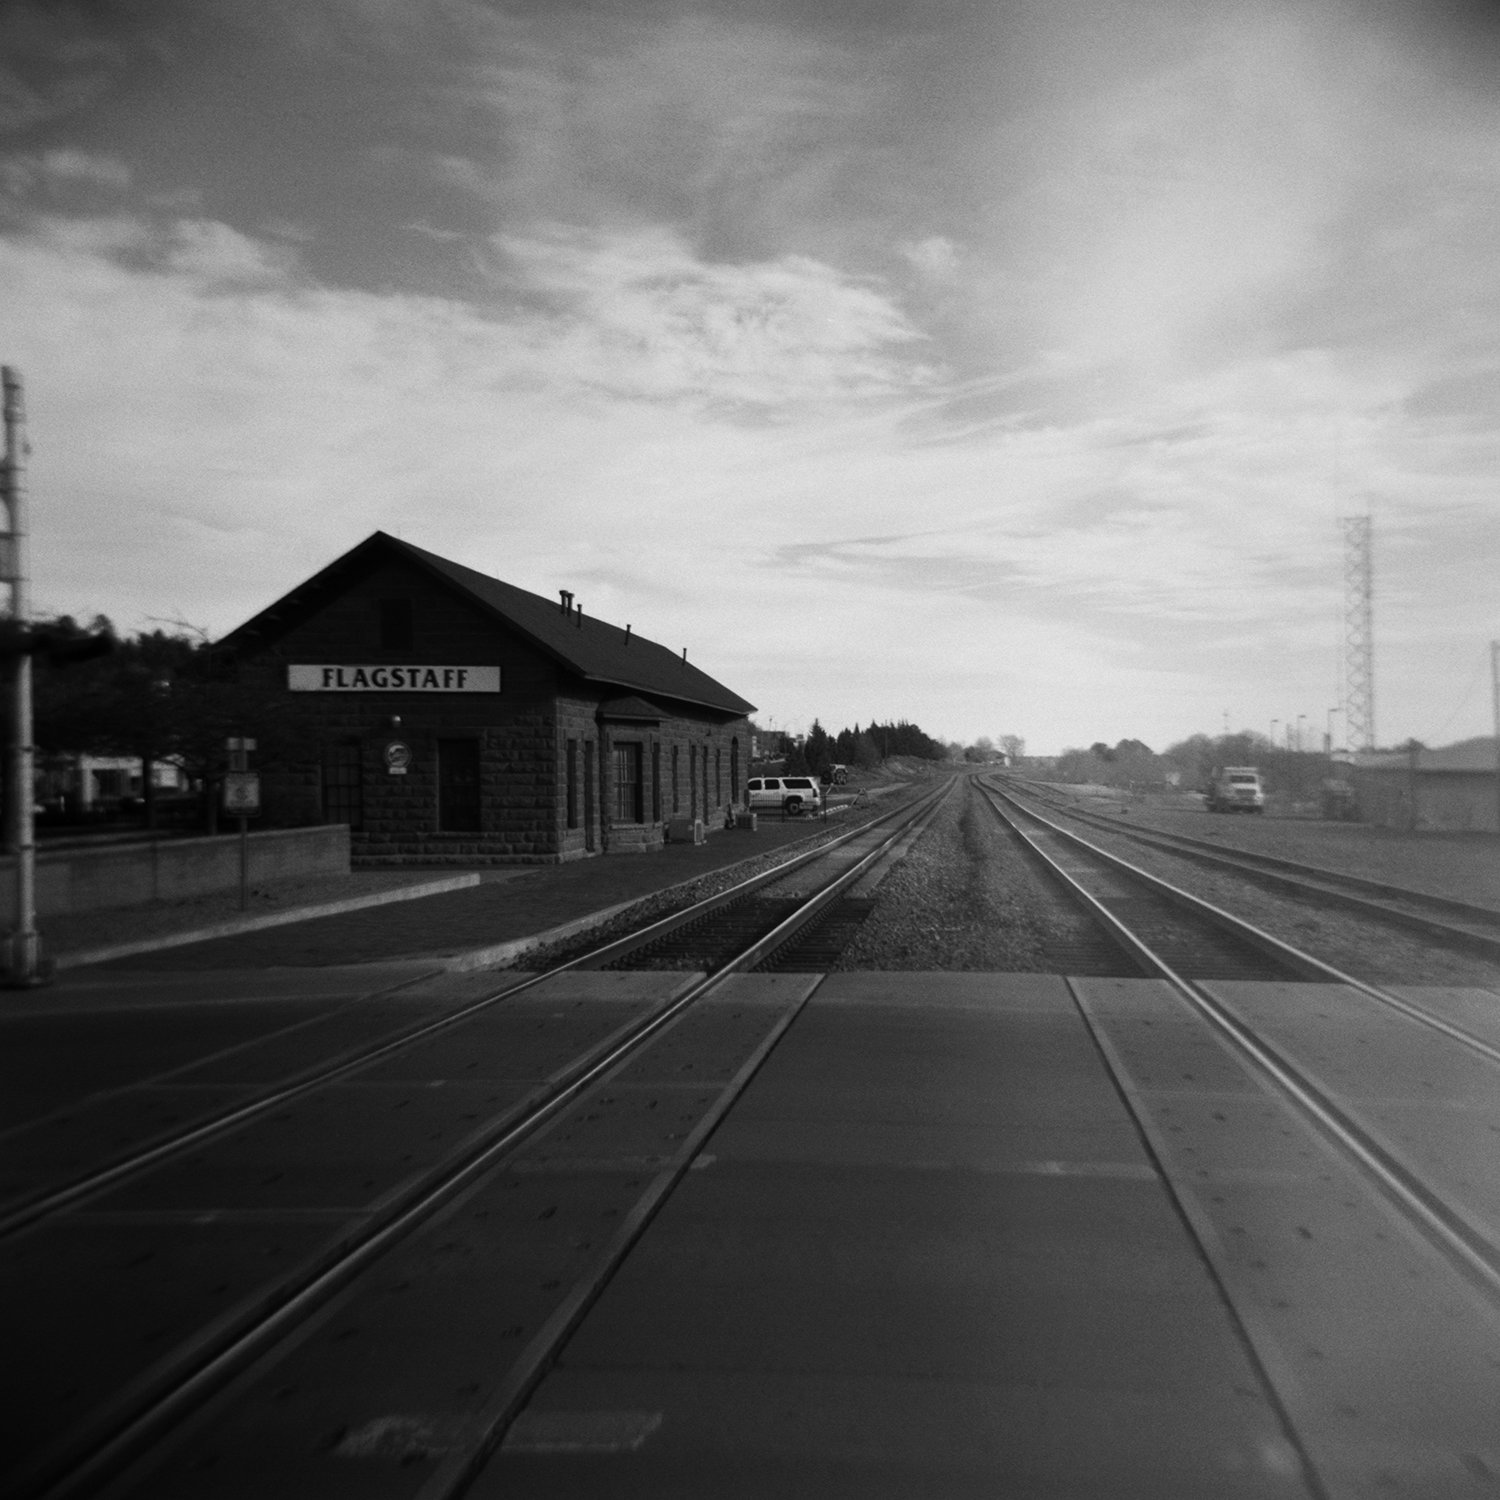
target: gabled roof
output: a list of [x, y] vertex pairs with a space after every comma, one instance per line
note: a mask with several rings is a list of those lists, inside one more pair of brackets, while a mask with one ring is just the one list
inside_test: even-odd
[[560, 602], [525, 591], [378, 531], [221, 640], [220, 647], [234, 652], [265, 649], [369, 567], [385, 561], [406, 561], [456, 592], [564, 668], [587, 681], [703, 706], [738, 717], [755, 711], [753, 706], [678, 654], [626, 629], [584, 615], [580, 610], [564, 611]]

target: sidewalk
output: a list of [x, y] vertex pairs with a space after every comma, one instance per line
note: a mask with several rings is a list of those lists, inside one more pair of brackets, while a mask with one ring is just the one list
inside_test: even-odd
[[672, 844], [652, 853], [615, 855], [552, 866], [510, 866], [466, 872], [432, 868], [372, 871], [253, 887], [248, 911], [240, 912], [238, 890], [190, 899], [40, 920], [45, 951], [65, 970], [96, 963], [135, 969], [243, 969], [346, 965], [422, 957], [451, 970], [504, 964], [534, 945], [585, 930], [644, 897], [844, 828], [847, 820], [761, 818], [757, 830], [715, 830], [704, 845]]

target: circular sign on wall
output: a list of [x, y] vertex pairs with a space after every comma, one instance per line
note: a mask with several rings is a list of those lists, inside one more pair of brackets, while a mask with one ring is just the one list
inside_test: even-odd
[[384, 758], [389, 774], [402, 775], [406, 774], [413, 758], [411, 748], [405, 741], [393, 740], [384, 745]]

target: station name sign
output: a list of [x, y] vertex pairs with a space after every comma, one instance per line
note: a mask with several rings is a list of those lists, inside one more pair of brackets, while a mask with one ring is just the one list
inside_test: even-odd
[[288, 686], [291, 691], [320, 692], [395, 691], [450, 693], [500, 693], [500, 668], [496, 666], [449, 665], [305, 664], [288, 664]]

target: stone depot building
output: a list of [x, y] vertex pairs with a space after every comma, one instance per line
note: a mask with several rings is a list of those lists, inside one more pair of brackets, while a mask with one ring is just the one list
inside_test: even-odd
[[750, 704], [677, 653], [624, 628], [587, 616], [568, 591], [548, 600], [378, 531], [226, 637], [218, 648], [242, 678], [279, 696], [297, 751], [261, 768], [265, 821], [272, 824], [348, 823], [355, 863], [539, 863], [660, 847], [666, 838], [693, 838], [695, 825], [718, 826], [743, 800], [750, 750]]

